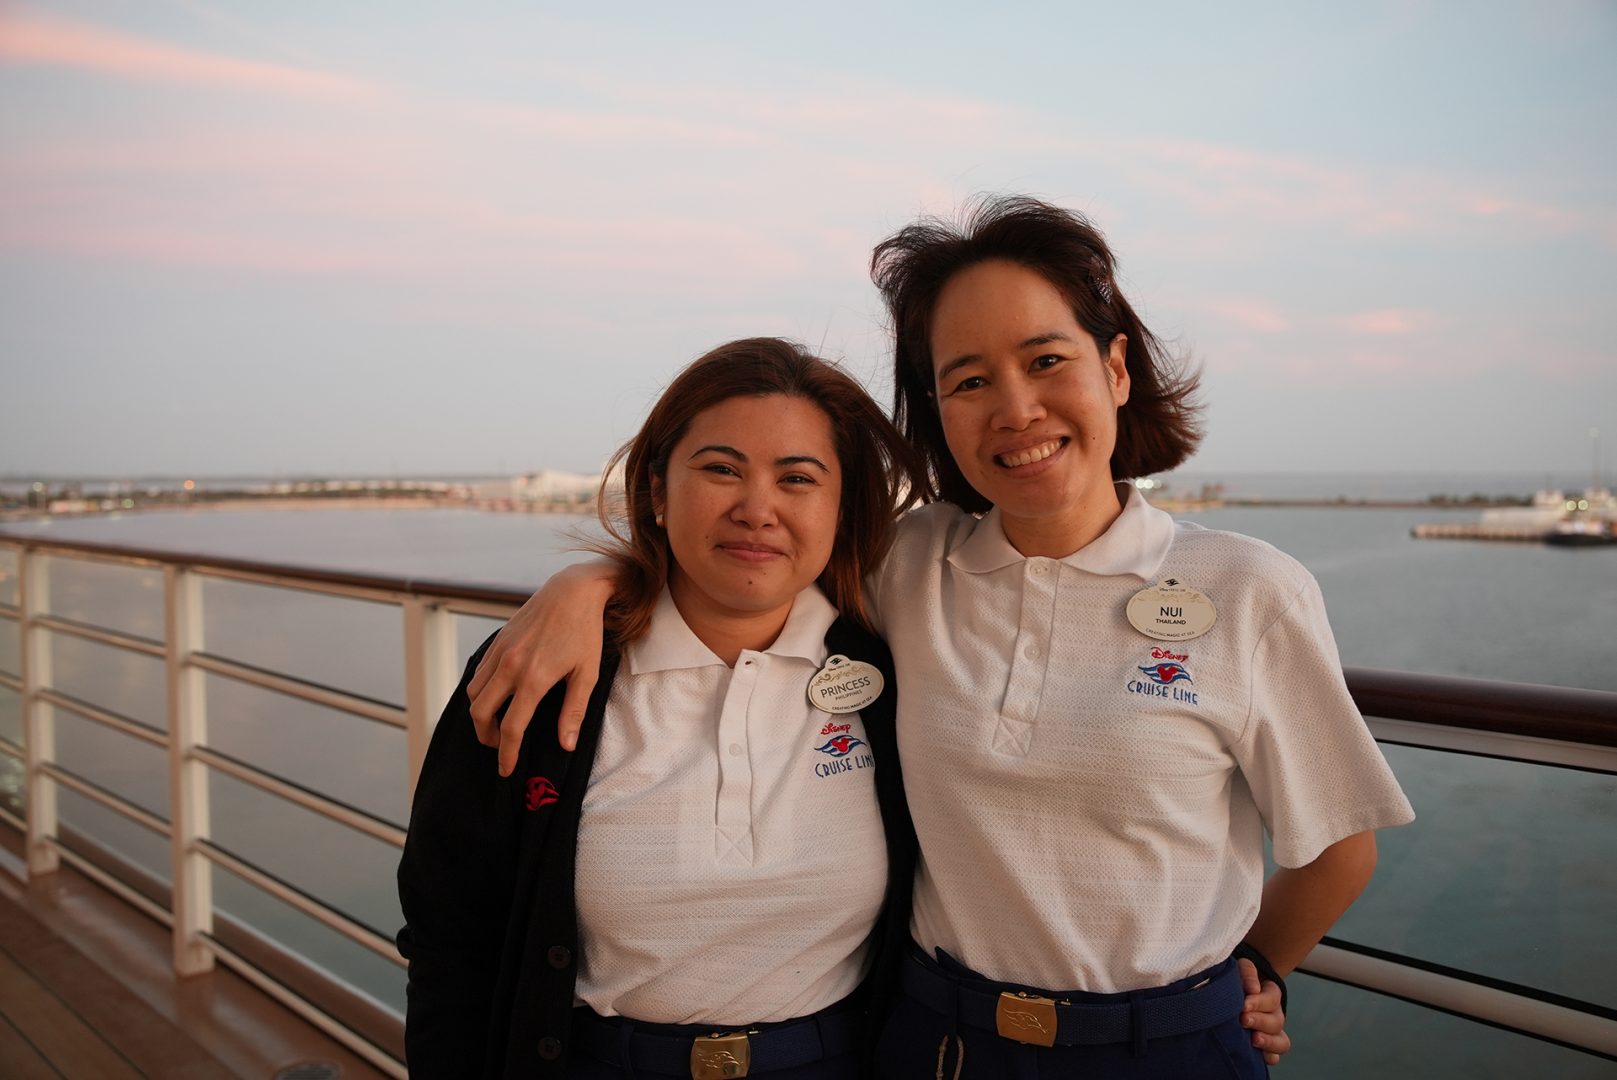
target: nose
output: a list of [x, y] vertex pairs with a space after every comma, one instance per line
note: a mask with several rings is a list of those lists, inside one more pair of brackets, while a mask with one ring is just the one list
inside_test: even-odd
[[1044, 418], [1046, 413], [1038, 387], [1025, 377], [1013, 376], [998, 382], [992, 417], [993, 426], [997, 430], [1023, 430], [1033, 423]]
[[737, 491], [737, 497], [730, 514], [732, 521], [751, 529], [760, 529], [777, 523], [777, 514], [775, 502], [776, 494], [772, 478], [748, 478]]

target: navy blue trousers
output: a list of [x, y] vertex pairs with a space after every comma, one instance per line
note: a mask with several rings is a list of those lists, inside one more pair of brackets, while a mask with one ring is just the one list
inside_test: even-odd
[[[955, 1022], [907, 995], [900, 1001], [881, 1034], [876, 1050], [876, 1075], [884, 1080], [1029, 1080], [1262, 1080], [1269, 1075], [1260, 1051], [1251, 1045], [1251, 1034], [1241, 1026], [1239, 1012], [1207, 1030], [1151, 1040], [1141, 1049], [1130, 1043], [1043, 1047], [1014, 1042], [993, 1031]], [[936, 965], [972, 988], [994, 992], [1032, 988], [996, 983], [984, 978], [940, 951]], [[1111, 1004], [1127, 1002], [1131, 995], [1039, 990], [1039, 994], [1080, 1004]], [[1150, 996], [1179, 992], [1224, 969], [1222, 964], [1210, 971], [1139, 994]]]

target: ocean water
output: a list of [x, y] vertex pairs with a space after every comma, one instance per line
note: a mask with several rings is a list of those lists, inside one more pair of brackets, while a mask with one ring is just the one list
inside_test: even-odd
[[1420, 523], [1475, 520], [1475, 510], [1230, 508], [1189, 513], [1182, 516], [1206, 527], [1236, 531], [1268, 541], [1302, 562], [1320, 582], [1344, 664], [1489, 679], [1617, 690], [1617, 665], [1611, 664], [1613, 635], [1617, 630], [1617, 547], [1581, 549], [1503, 542], [1413, 539], [1411, 529]]
[[[1389, 747], [1387, 755], [1421, 817], [1415, 827], [1383, 832], [1377, 880], [1333, 932], [1338, 936], [1617, 1008], [1617, 942], [1607, 910], [1617, 886], [1617, 781], [1594, 774]], [[1202, 525], [1258, 536], [1297, 557], [1321, 582], [1345, 664], [1617, 690], [1611, 644], [1617, 625], [1617, 549], [1572, 550], [1528, 545], [1411, 539], [1413, 524], [1470, 517], [1465, 511], [1339, 508], [1225, 508], [1186, 515]], [[11, 534], [86, 539], [168, 550], [528, 588], [576, 557], [577, 538], [592, 531], [589, 518], [441, 510], [169, 511], [5, 526]], [[1567, 1077], [1607, 1075], [1610, 1063], [1302, 977], [1289, 1026], [1299, 1043], [1283, 1075], [1332, 1078], [1370, 1075], [1517, 1076], [1527, 1068]], [[315, 598], [238, 583], [208, 582], [204, 594], [209, 650], [392, 702], [400, 701], [402, 628], [396, 608]], [[207, 688], [211, 745], [398, 823], [405, 823], [403, 737], [396, 730], [210, 677]], [[212, 780], [215, 840], [390, 936], [400, 921], [392, 883], [396, 851], [218, 775]], [[399, 969], [219, 871], [214, 877], [221, 907], [285, 939], [387, 1005], [403, 1008]], [[52, 610], [154, 637], [162, 632], [161, 574], [52, 559]], [[162, 728], [163, 672], [157, 661], [58, 636], [55, 681], [66, 692]], [[166, 817], [166, 768], [161, 751], [60, 713], [57, 751], [64, 765]], [[63, 819], [167, 878], [165, 842], [69, 792], [62, 793]], [[0, 736], [21, 738], [15, 696], [0, 690]], [[17, 668], [12, 625], [0, 619], [0, 668]], [[467, 653], [494, 624], [467, 618], [458, 634]], [[7, 567], [0, 554], [0, 599], [10, 600]], [[1430, 1024], [1455, 1030], [1434, 1044]]]

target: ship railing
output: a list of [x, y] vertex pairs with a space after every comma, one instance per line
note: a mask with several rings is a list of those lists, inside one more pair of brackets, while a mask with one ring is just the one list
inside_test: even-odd
[[[0, 630], [15, 626], [14, 660], [0, 647], [0, 690], [20, 698], [20, 732], [0, 732], [0, 770], [8, 758], [22, 766], [19, 813], [0, 802], [0, 820], [24, 836], [28, 875], [50, 874], [63, 861], [172, 930], [174, 968], [179, 975], [202, 974], [221, 962], [391, 1075], [403, 1077], [403, 1023], [398, 1001], [387, 1003], [214, 906], [214, 870], [224, 870], [340, 936], [402, 969], [391, 932], [352, 914], [308, 882], [294, 882], [215, 842], [210, 809], [210, 773], [225, 776], [396, 849], [403, 846], [405, 824], [210, 745], [205, 677], [218, 677], [384, 726], [403, 734], [404, 750], [394, 782], [412, 792], [438, 712], [458, 680], [462, 659], [456, 632], [457, 619], [505, 619], [524, 595], [505, 589], [177, 554], [118, 545], [0, 538]], [[401, 623], [403, 650], [403, 702], [398, 704], [207, 650], [203, 589], [208, 582], [238, 583], [392, 607]], [[136, 717], [117, 702], [91, 702], [63, 691], [52, 676], [61, 639], [81, 641], [161, 662], [164, 670], [164, 717]], [[155, 572], [161, 578], [161, 631], [138, 633], [65, 615], [52, 606], [52, 578], [86, 564]], [[64, 713], [162, 751], [166, 759], [166, 814], [57, 759], [58, 713]], [[169, 849], [168, 874], [160, 874], [61, 821], [58, 795], [65, 789], [161, 837]]]
[[[272, 798], [286, 812], [298, 808], [394, 850], [403, 845], [406, 822], [222, 748], [209, 739], [207, 678], [221, 679], [380, 725], [403, 737], [395, 783], [412, 792], [438, 712], [457, 682], [467, 647], [460, 619], [492, 627], [526, 597], [522, 590], [182, 554], [127, 546], [0, 534], [0, 696], [19, 706], [17, 730], [0, 729], [0, 783], [13, 776], [11, 809], [0, 786], [0, 820], [23, 837], [28, 876], [49, 875], [64, 861], [172, 931], [174, 969], [182, 976], [202, 974], [221, 962], [391, 1075], [404, 1077], [402, 995], [366, 991], [353, 976], [215, 904], [215, 873], [223, 871], [354, 945], [403, 970], [388, 927], [353, 913], [340, 897], [262, 865], [216, 840], [219, 822], [210, 811], [210, 779], [221, 775]], [[1348, 683], [1376, 738], [1385, 744], [1617, 778], [1617, 693], [1350, 668]], [[391, 608], [402, 644], [402, 702], [354, 691], [244, 657], [209, 651], [204, 587], [216, 581]], [[1617, 1061], [1617, 1015], [1608, 1002], [1591, 1001], [1334, 935], [1315, 949], [1301, 970], [1314, 977]], [[162, 663], [162, 717], [132, 716], [116, 702], [92, 702], [62, 689], [52, 662], [63, 641], [83, 642]], [[59, 713], [163, 752], [165, 807], [143, 805], [85, 767], [71, 768], [57, 754]], [[141, 632], [97, 622], [52, 603], [53, 579], [85, 567], [110, 567], [160, 580], [161, 614]], [[62, 820], [59, 803], [65, 791], [161, 837], [168, 849], [165, 874]]]
[[[1617, 693], [1576, 688], [1502, 682], [1349, 667], [1346, 673], [1349, 687], [1373, 734], [1384, 747], [1406, 747], [1472, 758], [1521, 763], [1609, 778], [1617, 777]], [[1511, 979], [1417, 957], [1406, 952], [1328, 936], [1313, 951], [1300, 969], [1311, 975], [1396, 998], [1493, 1027], [1617, 1061], [1617, 1012], [1610, 1001], [1589, 1001]], [[1610, 938], [1605, 918], [1583, 930], [1603, 937], [1588, 944], [1597, 953]], [[1602, 783], [1602, 801], [1611, 803], [1617, 784]], [[1498, 867], [1500, 878], [1509, 874], [1509, 868]]]

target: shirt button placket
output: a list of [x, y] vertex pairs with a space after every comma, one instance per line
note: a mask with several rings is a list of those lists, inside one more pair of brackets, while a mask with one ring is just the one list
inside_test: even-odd
[[751, 815], [752, 775], [750, 758], [747, 754], [747, 714], [762, 666], [761, 657], [744, 652], [733, 670], [721, 709], [717, 744], [727, 750], [718, 757], [719, 790], [716, 797], [715, 860], [722, 865], [751, 865], [753, 858], [753, 841]]
[[991, 745], [995, 752], [1024, 755], [1030, 750], [1033, 725], [1042, 697], [1042, 691], [1048, 662], [1050, 629], [1059, 564], [1047, 559], [1031, 558], [1024, 563], [1022, 600], [1017, 636], [1010, 659], [1010, 671], [999, 722]]

